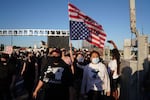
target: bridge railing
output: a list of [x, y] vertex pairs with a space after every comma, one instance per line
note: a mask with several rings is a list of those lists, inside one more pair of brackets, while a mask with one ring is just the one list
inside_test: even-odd
[[67, 30], [61, 30], [47, 29], [0, 29], [0, 36], [69, 36], [69, 31]]

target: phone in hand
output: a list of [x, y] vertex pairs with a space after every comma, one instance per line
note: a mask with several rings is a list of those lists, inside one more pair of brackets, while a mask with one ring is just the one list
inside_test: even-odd
[[111, 40], [106, 41], [109, 43], [111, 43]]

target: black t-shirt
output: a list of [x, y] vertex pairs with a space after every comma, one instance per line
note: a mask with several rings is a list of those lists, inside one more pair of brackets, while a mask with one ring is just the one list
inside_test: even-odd
[[70, 85], [71, 87], [73, 80], [73, 75], [69, 66], [61, 59], [57, 60], [57, 62], [54, 62], [55, 59], [51, 58], [50, 57], [46, 67], [43, 70], [41, 74], [40, 80], [44, 82], [46, 85], [46, 98], [52, 98], [50, 99], [54, 98], [54, 100], [62, 99], [63, 100], [68, 100], [69, 95], [69, 91], [68, 89]]
[[27, 81], [34, 81], [35, 77], [35, 68], [36, 70], [35, 65], [36, 61], [34, 57], [32, 57], [30, 62], [27, 60], [25, 61], [26, 65], [25, 70], [23, 75], [26, 82]]

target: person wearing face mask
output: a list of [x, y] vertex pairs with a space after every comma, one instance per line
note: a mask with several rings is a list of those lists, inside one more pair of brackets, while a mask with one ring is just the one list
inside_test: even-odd
[[44, 68], [40, 76], [39, 81], [33, 93], [33, 98], [37, 100], [39, 100], [38, 97], [39, 96], [38, 94], [40, 90], [44, 85], [45, 87], [44, 98], [40, 99], [41, 100], [69, 100], [69, 88], [72, 84], [73, 79], [73, 75], [71, 70], [68, 64], [65, 63], [61, 58], [61, 51], [58, 49], [51, 51], [51, 56], [48, 61], [48, 62]]
[[77, 60], [79, 63], [83, 63], [84, 62], [84, 58], [82, 54], [79, 53], [77, 56]]
[[74, 69], [74, 78], [73, 87], [75, 91], [75, 94], [74, 99], [71, 100], [79, 100], [80, 94], [81, 85], [83, 74], [83, 70], [85, 65], [87, 65], [87, 63], [85, 62], [83, 53], [78, 53], [76, 56], [76, 57], [73, 63]]
[[107, 70], [105, 66], [101, 61], [100, 63], [100, 54], [96, 51], [92, 51], [90, 55], [90, 58], [91, 62], [87, 65], [84, 67], [84, 69], [82, 82], [81, 89], [81, 95], [83, 96], [87, 95], [87, 99], [90, 100], [104, 100], [104, 95], [110, 96], [110, 81], [109, 76]]

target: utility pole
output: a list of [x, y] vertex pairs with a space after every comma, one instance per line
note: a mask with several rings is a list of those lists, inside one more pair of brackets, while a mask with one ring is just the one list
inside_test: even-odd
[[136, 29], [136, 11], [135, 4], [135, 0], [130, 0], [130, 26], [131, 32], [135, 34], [136, 36], [137, 37], [138, 37], [138, 33]]

